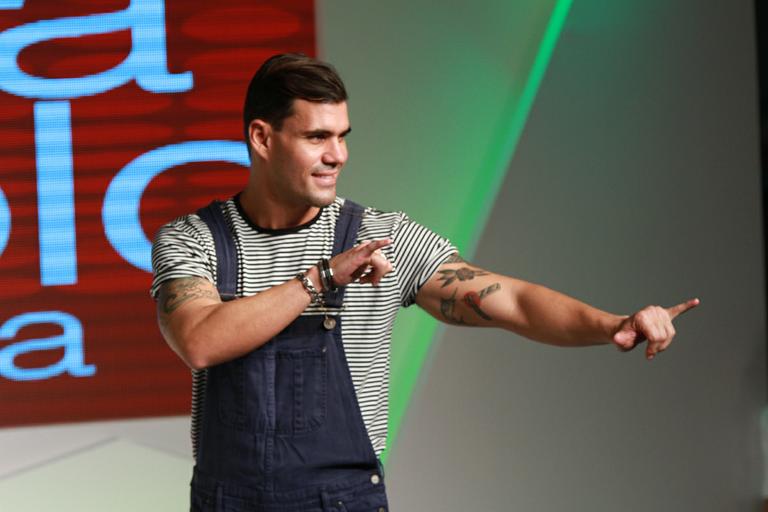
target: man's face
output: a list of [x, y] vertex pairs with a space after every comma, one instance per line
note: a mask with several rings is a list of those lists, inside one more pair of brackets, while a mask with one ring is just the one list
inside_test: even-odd
[[280, 130], [271, 132], [272, 140], [268, 152], [268, 164], [267, 168], [270, 188], [276, 199], [291, 205], [321, 207], [332, 203], [336, 196], [336, 182], [339, 174], [348, 157], [345, 139], [350, 129], [346, 102], [338, 103], [318, 103], [297, 99], [293, 105], [293, 114], [285, 119]]

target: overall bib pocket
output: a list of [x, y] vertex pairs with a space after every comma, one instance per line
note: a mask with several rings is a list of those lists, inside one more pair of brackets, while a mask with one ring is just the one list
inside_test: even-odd
[[295, 436], [311, 432], [322, 426], [326, 417], [327, 355], [324, 347], [316, 346], [312, 348], [280, 349], [265, 345], [261, 348], [235, 360], [214, 367], [208, 370], [217, 374], [216, 402], [221, 423], [238, 430], [259, 434], [272, 432], [280, 436]]

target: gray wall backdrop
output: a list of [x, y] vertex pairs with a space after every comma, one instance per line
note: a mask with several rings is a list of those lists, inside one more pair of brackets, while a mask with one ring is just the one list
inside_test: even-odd
[[[663, 356], [648, 364], [639, 351], [623, 355], [610, 348], [567, 350], [532, 343], [502, 332], [446, 328], [435, 348], [390, 459], [388, 475], [393, 510], [576, 511], [730, 511], [759, 509], [762, 473], [759, 416], [765, 401], [765, 336], [754, 30], [751, 1], [636, 0], [627, 2], [576, 0], [473, 261], [484, 267], [544, 284], [616, 312], [627, 312], [650, 303], [672, 304], [694, 295], [702, 298], [703, 306], [680, 320], [677, 341]], [[469, 30], [456, 35], [470, 43], [483, 15], [466, 10], [396, 1], [375, 9], [365, 3], [338, 0], [320, 3], [321, 52], [341, 69], [353, 92], [353, 124], [356, 105], [379, 101], [386, 94], [369, 68], [355, 64], [363, 55], [392, 74], [412, 62], [413, 22], [398, 23], [398, 18], [417, 19], [429, 8], [434, 23], [461, 21]], [[398, 133], [390, 127], [375, 134], [383, 148], [396, 148]], [[349, 44], [349, 32], [368, 34], [367, 42]], [[451, 62], [451, 54], [435, 51], [431, 58], [443, 64]], [[410, 111], [394, 111], [405, 125]]]

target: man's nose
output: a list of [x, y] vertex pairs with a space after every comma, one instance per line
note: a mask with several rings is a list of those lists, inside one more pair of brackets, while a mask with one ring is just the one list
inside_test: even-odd
[[340, 166], [344, 164], [348, 156], [346, 145], [344, 141], [331, 139], [326, 147], [326, 150], [323, 156], [323, 162], [327, 165], [336, 165]]

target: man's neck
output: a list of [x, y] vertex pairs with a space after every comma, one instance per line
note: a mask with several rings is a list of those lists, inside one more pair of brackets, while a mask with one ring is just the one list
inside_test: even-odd
[[295, 205], [287, 204], [268, 194], [258, 193], [261, 191], [248, 186], [240, 195], [240, 205], [251, 222], [257, 226], [268, 229], [288, 229], [306, 224], [316, 217], [319, 212], [320, 208], [306, 205]]

